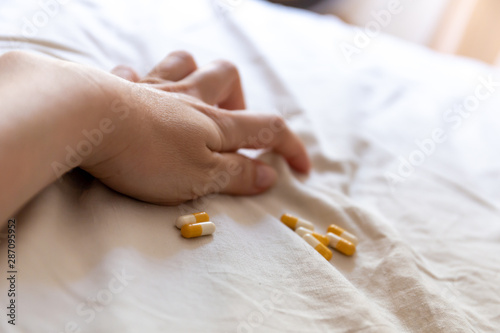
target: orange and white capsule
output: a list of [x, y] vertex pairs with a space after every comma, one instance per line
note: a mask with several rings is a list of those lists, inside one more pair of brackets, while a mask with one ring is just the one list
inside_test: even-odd
[[357, 237], [350, 233], [346, 231], [342, 228], [334, 224], [332, 224], [328, 227], [327, 232], [332, 233], [345, 239], [350, 242], [355, 246], [357, 246], [358, 242], [358, 241]]
[[302, 237], [307, 234], [310, 234], [318, 240], [324, 245], [327, 246], [329, 242], [328, 238], [325, 236], [302, 227], [300, 227], [296, 229], [295, 232]]
[[200, 223], [188, 224], [184, 225], [181, 229], [181, 235], [186, 238], [193, 238], [208, 235], [210, 235], [214, 233], [216, 229], [215, 224], [211, 222], [202, 222]]
[[327, 260], [329, 261], [332, 257], [333, 255], [331, 250], [330, 250], [324, 245], [314, 237], [310, 234], [304, 234], [303, 239], [317, 251]]
[[177, 218], [176, 223], [176, 228], [181, 229], [184, 225], [189, 224], [204, 222], [208, 222], [210, 220], [209, 215], [205, 212], [198, 212], [200, 213], [195, 213], [181, 216]]
[[306, 220], [300, 219], [291, 215], [287, 214], [283, 214], [280, 220], [286, 225], [291, 228], [295, 230], [300, 227], [311, 230], [314, 230], [314, 227], [312, 223]]
[[353, 255], [356, 250], [356, 247], [352, 243], [345, 239], [338, 236], [338, 235], [331, 233], [327, 233], [327, 236], [326, 236], [329, 241], [328, 246], [348, 256], [349, 256]]

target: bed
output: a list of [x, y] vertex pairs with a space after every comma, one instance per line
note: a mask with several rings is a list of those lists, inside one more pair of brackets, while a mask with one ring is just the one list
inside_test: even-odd
[[[442, 55], [382, 34], [370, 39], [369, 44], [348, 58], [341, 45], [353, 45], [357, 30], [332, 16], [324, 16], [259, 1], [241, 0], [139, 1], [69, 1], [21, 2], [6, 0], [0, 4], [0, 52], [22, 49], [110, 70], [117, 64], [131, 65], [144, 75], [170, 51], [183, 49], [192, 53], [200, 65], [224, 57], [239, 66], [249, 109], [281, 114], [306, 145], [314, 167], [309, 177], [292, 172], [280, 156], [261, 152], [258, 157], [273, 165], [280, 172], [277, 186], [265, 194], [253, 197], [215, 195], [171, 208], [139, 202], [115, 192], [77, 169], [47, 188], [14, 215], [17, 226], [17, 315], [15, 327], [3, 313], [0, 327], [3, 332], [428, 332], [500, 332], [500, 161], [498, 147], [500, 140], [500, 71], [472, 60]], [[329, 262], [278, 220], [285, 211], [311, 221], [322, 232], [333, 222], [357, 235], [360, 242], [353, 258], [336, 252]], [[173, 224], [179, 215], [207, 210], [218, 229], [213, 236], [183, 240]], [[0, 245], [2, 274], [8, 275], [6, 230]], [[0, 306], [7, 309], [9, 280], [1, 278]]]

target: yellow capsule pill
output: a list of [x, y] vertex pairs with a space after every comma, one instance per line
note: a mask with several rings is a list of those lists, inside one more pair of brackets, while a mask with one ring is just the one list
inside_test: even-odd
[[327, 233], [327, 237], [329, 241], [328, 247], [329, 246], [346, 255], [349, 256], [353, 255], [356, 250], [356, 246], [347, 240], [335, 234], [331, 233]]
[[358, 245], [358, 241], [357, 237], [350, 233], [346, 231], [342, 228], [334, 224], [332, 224], [328, 227], [327, 232], [332, 233], [341, 237], [352, 243], [355, 247], [356, 246]]
[[200, 223], [188, 224], [184, 225], [181, 229], [181, 235], [186, 238], [193, 238], [208, 235], [210, 235], [214, 233], [216, 229], [215, 224], [211, 222], [202, 222]]
[[300, 227], [302, 227], [310, 230], [314, 230], [314, 227], [312, 223], [306, 220], [300, 219], [291, 215], [287, 214], [283, 214], [280, 220], [286, 225], [291, 228], [295, 230]]
[[200, 213], [195, 213], [181, 216], [177, 218], [176, 223], [176, 228], [181, 229], [184, 225], [189, 224], [195, 223], [206, 222], [210, 220], [209, 215], [205, 212], [198, 212]]
[[333, 256], [332, 251], [331, 251], [324, 245], [310, 234], [304, 234], [303, 239], [310, 245], [327, 260], [329, 261], [332, 257]]
[[329, 241], [327, 237], [323, 235], [317, 233], [305, 228], [301, 227], [300, 227], [296, 229], [295, 232], [302, 237], [306, 234], [310, 234], [326, 246], [328, 245]]

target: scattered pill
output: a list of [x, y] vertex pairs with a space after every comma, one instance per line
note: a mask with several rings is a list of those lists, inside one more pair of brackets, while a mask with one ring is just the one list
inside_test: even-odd
[[332, 224], [328, 227], [327, 231], [328, 233], [332, 233], [345, 239], [350, 242], [355, 246], [357, 246], [358, 242], [358, 241], [357, 237], [350, 233], [346, 231], [342, 228], [334, 224]]
[[208, 222], [210, 219], [209, 220], [209, 215], [205, 212], [198, 212], [200, 213], [195, 213], [181, 216], [177, 218], [176, 223], [176, 228], [181, 229], [184, 225], [189, 224], [204, 222]]
[[311, 230], [315, 230], [313, 224], [306, 220], [300, 219], [291, 215], [287, 214], [283, 214], [281, 217], [281, 221], [286, 225], [291, 228], [295, 230], [300, 227]]
[[330, 250], [324, 245], [310, 234], [305, 234], [302, 238], [317, 251], [327, 260], [329, 261], [332, 257], [333, 255], [331, 250]]
[[306, 234], [310, 234], [326, 246], [328, 245], [329, 241], [327, 237], [318, 233], [314, 232], [311, 231], [311, 230], [301, 227], [300, 227], [296, 229], [295, 232], [302, 237]]
[[181, 235], [186, 238], [193, 238], [208, 235], [210, 235], [214, 233], [216, 228], [214, 223], [210, 222], [200, 222], [202, 223], [189, 224], [185, 224], [181, 229]]
[[346, 255], [349, 256], [353, 255], [356, 250], [356, 247], [352, 243], [345, 239], [338, 236], [338, 235], [331, 233], [327, 233], [327, 237], [329, 241], [328, 246], [329, 246]]

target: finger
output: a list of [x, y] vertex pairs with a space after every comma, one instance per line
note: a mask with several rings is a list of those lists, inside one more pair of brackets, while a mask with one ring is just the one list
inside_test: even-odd
[[277, 172], [270, 166], [258, 160], [253, 160], [236, 153], [214, 153], [216, 158], [218, 167], [218, 172], [215, 176], [214, 182], [218, 183], [220, 193], [236, 195], [253, 195], [263, 192], [275, 184], [277, 177]]
[[305, 148], [300, 140], [287, 126], [283, 118], [275, 115], [261, 115], [244, 111], [240, 112], [232, 112], [221, 110], [213, 119], [218, 125], [221, 132], [220, 151], [226, 152], [235, 151], [240, 148], [251, 148], [255, 149], [266, 148], [271, 148], [277, 153], [282, 155], [287, 161], [291, 167], [300, 172], [307, 173], [310, 168], [310, 162]]
[[196, 70], [197, 66], [192, 55], [184, 51], [176, 51], [171, 53], [166, 57], [157, 65], [154, 68], [143, 80], [147, 82], [149, 80], [156, 81], [152, 83], [159, 83], [158, 80], [177, 81], [181, 80]]
[[212, 63], [194, 72], [183, 80], [183, 83], [195, 88], [198, 94], [198, 97], [208, 104], [213, 105], [217, 105], [221, 108], [229, 110], [240, 110], [245, 109], [245, 102], [238, 70], [235, 65], [227, 61], [219, 60]]
[[133, 82], [137, 82], [141, 79], [140, 78], [136, 71], [130, 67], [123, 65], [119, 65], [112, 69], [111, 73], [124, 79]]

